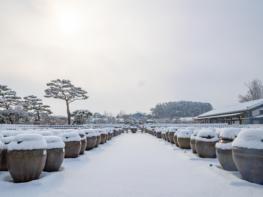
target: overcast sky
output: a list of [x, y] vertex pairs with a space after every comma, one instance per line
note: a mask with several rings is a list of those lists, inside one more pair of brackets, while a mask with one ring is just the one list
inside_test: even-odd
[[[46, 83], [53, 79], [60, 78], [70, 79], [76, 85], [88, 90], [90, 98], [83, 102], [77, 102], [72, 106], [72, 110], [84, 108], [93, 111], [118, 113], [121, 109], [127, 113], [139, 111], [147, 112], [156, 104], [160, 102], [186, 100], [210, 102], [215, 108], [238, 102], [237, 95], [245, 92], [244, 83], [255, 78], [263, 80], [263, 0], [70, 0], [0, 0], [0, 84], [5, 84], [17, 91], [20, 96], [32, 94], [43, 97]], [[44, 99], [45, 103], [51, 105], [54, 114], [65, 115], [65, 107], [63, 101], [52, 99]]]

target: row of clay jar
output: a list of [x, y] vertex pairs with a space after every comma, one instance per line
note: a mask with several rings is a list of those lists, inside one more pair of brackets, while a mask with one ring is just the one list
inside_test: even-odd
[[52, 172], [59, 171], [65, 158], [75, 158], [83, 154], [87, 151], [97, 147], [101, 144], [103, 144], [114, 137], [121, 134], [122, 130], [118, 128], [113, 129], [101, 129], [73, 130], [31, 131], [5, 131], [0, 133], [0, 171], [8, 171], [15, 182], [25, 182], [38, 179], [43, 171]]
[[263, 129], [259, 128], [248, 128], [244, 129], [236, 128], [224, 128], [220, 129], [208, 128], [147, 128], [146, 132], [171, 143], [182, 149], [192, 149], [192, 152], [202, 158], [218, 158], [219, 162], [224, 170], [231, 171], [239, 171], [243, 179], [258, 184], [263, 184]]

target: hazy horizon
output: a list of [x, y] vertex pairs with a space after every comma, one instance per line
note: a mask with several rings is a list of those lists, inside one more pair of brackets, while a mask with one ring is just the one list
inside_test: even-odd
[[246, 93], [245, 83], [257, 78], [263, 81], [263, 52], [263, 1], [257, 0], [155, 0], [151, 1], [143, 0], [103, 0], [99, 1], [87, 0], [23, 0], [0, 0], [0, 84], [7, 85], [23, 97], [32, 94], [36, 95], [44, 99], [44, 103], [49, 104], [55, 115], [66, 115], [65, 103], [60, 100], [43, 98], [47, 82], [53, 79], [61, 78], [70, 79], [72, 83], [88, 91], [89, 99], [85, 101], [78, 101], [72, 105], [71, 110], [80, 109], [87, 109], [93, 112], [109, 112], [116, 114], [121, 110], [127, 113], [139, 112], [147, 112], [158, 103], [162, 102], [186, 100], [191, 101], [209, 102], [216, 108], [238, 102], [238, 95]]

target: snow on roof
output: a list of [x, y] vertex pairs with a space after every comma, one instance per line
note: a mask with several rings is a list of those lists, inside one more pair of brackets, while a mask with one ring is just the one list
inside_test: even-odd
[[263, 99], [257, 99], [259, 100], [247, 101], [249, 102], [240, 103], [224, 107], [224, 108], [219, 109], [215, 109], [200, 115], [197, 117], [199, 118], [211, 116], [226, 114], [233, 113], [231, 114], [236, 113], [249, 110], [257, 107], [263, 105]]

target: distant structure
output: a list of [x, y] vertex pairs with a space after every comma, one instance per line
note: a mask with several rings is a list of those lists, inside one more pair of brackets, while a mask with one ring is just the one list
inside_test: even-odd
[[218, 123], [239, 124], [263, 124], [263, 99], [257, 99], [259, 100], [255, 100], [237, 104], [236, 105], [232, 105], [221, 109], [215, 109], [213, 110], [200, 115], [195, 118], [195, 121], [201, 123]]

